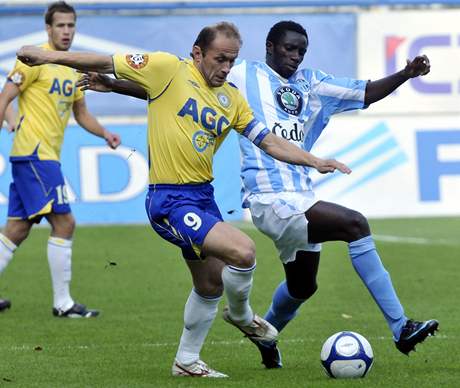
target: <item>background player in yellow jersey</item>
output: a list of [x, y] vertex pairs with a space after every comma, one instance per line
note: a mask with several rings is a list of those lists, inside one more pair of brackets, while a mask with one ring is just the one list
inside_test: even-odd
[[[48, 243], [48, 258], [51, 274], [54, 297], [53, 315], [63, 317], [95, 317], [99, 313], [95, 310], [87, 310], [84, 305], [75, 303], [70, 294], [72, 238], [75, 226], [75, 221], [70, 209], [66, 193], [66, 188], [59, 161], [64, 132], [72, 110], [76, 121], [89, 132], [105, 139], [110, 147], [115, 148], [120, 144], [119, 136], [106, 131], [87, 110], [83, 93], [74, 86], [80, 76], [75, 70], [65, 66], [45, 65], [32, 68], [17, 61], [0, 96], [0, 123], [2, 123], [10, 102], [19, 96], [19, 108], [11, 157], [13, 181], [10, 187], [7, 223], [0, 237], [0, 273], [4, 270], [12, 258], [14, 250], [26, 239], [33, 224], [45, 217], [51, 226], [51, 234]], [[48, 43], [42, 46], [47, 51], [66, 51], [70, 48], [75, 32], [76, 14], [74, 8], [63, 2], [57, 2], [50, 5], [45, 15], [46, 28], [48, 35]], [[10, 307], [11, 303], [3, 298], [0, 302], [0, 310]], [[11, 111], [7, 114], [11, 117]]]
[[225, 81], [238, 55], [241, 43], [239, 32], [233, 24], [223, 22], [203, 29], [198, 36], [192, 50], [193, 61], [183, 59], [167, 53], [117, 54], [112, 57], [98, 54], [53, 52], [27, 46], [18, 51], [19, 60], [34, 66], [46, 63], [57, 63], [83, 70], [114, 74], [118, 77], [137, 82], [148, 94], [148, 133], [150, 168], [150, 185], [146, 200], [146, 208], [152, 227], [160, 236], [180, 247], [192, 275], [194, 286], [185, 305], [183, 333], [172, 369], [173, 376], [228, 377], [222, 373], [208, 367], [199, 357], [205, 338], [217, 313], [217, 306], [224, 290], [229, 304], [223, 311], [223, 318], [253, 339], [275, 339], [278, 333], [269, 323], [254, 314], [249, 304], [249, 297], [255, 265], [255, 245], [244, 233], [224, 222], [214, 199], [212, 185], [212, 158], [218, 147], [232, 128], [274, 157], [290, 163], [312, 166], [322, 172], [340, 171], [349, 174], [349, 168], [334, 160], [322, 160], [274, 135], [261, 123], [255, 119], [246, 101], [234, 86]]

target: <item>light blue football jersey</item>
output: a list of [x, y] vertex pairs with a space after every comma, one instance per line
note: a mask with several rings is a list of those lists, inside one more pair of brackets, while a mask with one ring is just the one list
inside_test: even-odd
[[[288, 79], [284, 79], [266, 64], [259, 61], [240, 61], [232, 68], [228, 80], [236, 85], [247, 100], [256, 118], [263, 123], [275, 134], [282, 137], [309, 152], [334, 113], [364, 108], [365, 89], [367, 81], [344, 78], [336, 78], [319, 70], [305, 69], [299, 70]], [[247, 197], [250, 193], [312, 190], [308, 167], [291, 165], [274, 159], [240, 135], [240, 148], [243, 156], [241, 173], [243, 184], [243, 207]]]

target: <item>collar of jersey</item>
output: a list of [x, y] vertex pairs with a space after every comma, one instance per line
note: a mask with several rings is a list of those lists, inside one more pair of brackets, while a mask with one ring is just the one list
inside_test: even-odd
[[40, 47], [46, 50], [52, 51], [56, 51], [48, 44], [50, 43], [45, 43], [40, 46]]
[[262, 67], [265, 68], [268, 72], [268, 73], [273, 75], [279, 79], [282, 83], [289, 83], [291, 78], [287, 79], [283, 77], [279, 74], [267, 64], [264, 62], [260, 62]]

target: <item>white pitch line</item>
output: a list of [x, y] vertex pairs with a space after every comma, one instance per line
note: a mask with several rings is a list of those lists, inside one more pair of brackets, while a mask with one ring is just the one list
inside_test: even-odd
[[[53, 350], [95, 350], [107, 348], [134, 348], [145, 347], [154, 348], [177, 347], [178, 343], [176, 342], [160, 342], [156, 343], [128, 344], [98, 345], [84, 345], [48, 346], [44, 344], [32, 346], [28, 345], [0, 346], [0, 350], [15, 351], [45, 351], [50, 349]], [[242, 339], [235, 341], [209, 341], [205, 343], [205, 346], [231, 346], [249, 344], [248, 340]], [[287, 339], [278, 341], [281, 344], [298, 344], [319, 342], [317, 338], [307, 338], [305, 339], [297, 338], [295, 339]], [[393, 337], [381, 336], [377, 336], [375, 337], [366, 337], [370, 342], [379, 341], [391, 341]], [[431, 337], [438, 340], [451, 340], [457, 338], [450, 336], [437, 334], [438, 335]], [[35, 350], [39, 345], [42, 350]]]
[[444, 239], [432, 239], [417, 237], [398, 236], [374, 234], [373, 237], [376, 241], [390, 242], [401, 243], [408, 243], [420, 245], [459, 245], [460, 243], [452, 240]]

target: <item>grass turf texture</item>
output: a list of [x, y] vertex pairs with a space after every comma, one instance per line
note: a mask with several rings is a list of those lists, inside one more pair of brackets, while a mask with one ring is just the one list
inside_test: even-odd
[[[0, 295], [11, 298], [13, 305], [11, 310], [0, 314], [0, 386], [25, 387], [189, 387], [199, 386], [220, 387], [430, 387], [434, 386], [457, 387], [460, 380], [460, 365], [458, 355], [460, 340], [458, 332], [460, 325], [458, 268], [460, 257], [460, 218], [436, 219], [381, 220], [372, 222], [373, 232], [378, 236], [377, 247], [392, 278], [408, 316], [418, 319], [438, 318], [441, 323], [441, 332], [418, 347], [409, 358], [397, 352], [383, 317], [350, 265], [345, 243], [324, 244], [319, 275], [319, 289], [316, 295], [302, 307], [299, 315], [281, 335], [279, 345], [283, 355], [284, 368], [280, 370], [266, 370], [261, 366], [257, 349], [241, 336], [240, 332], [223, 321], [218, 315], [202, 352], [202, 358], [214, 368], [230, 375], [230, 380], [171, 378], [170, 370], [182, 328], [183, 307], [191, 286], [190, 276], [176, 248], [161, 240], [146, 226], [78, 227], [74, 242], [72, 294], [76, 300], [101, 310], [103, 314], [96, 319], [84, 320], [57, 319], [51, 316], [51, 288], [46, 253], [46, 241], [49, 229], [34, 229], [29, 238], [17, 252], [13, 261], [0, 279]], [[325, 376], [319, 363], [319, 354], [323, 341], [333, 333], [342, 330], [361, 332], [370, 342], [375, 353], [375, 363], [369, 375], [363, 380], [332, 380]], [[273, 246], [269, 239], [251, 228], [243, 228], [256, 241], [258, 264], [252, 296], [253, 309], [263, 316], [268, 306], [273, 290], [282, 278], [282, 269]], [[387, 242], [388, 236], [416, 237], [410, 241]]]

